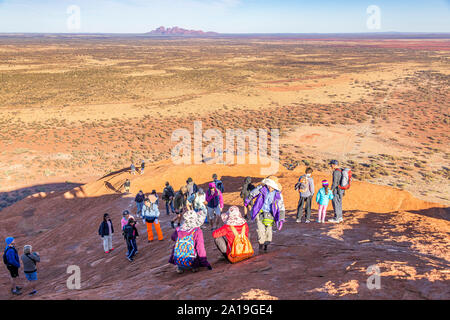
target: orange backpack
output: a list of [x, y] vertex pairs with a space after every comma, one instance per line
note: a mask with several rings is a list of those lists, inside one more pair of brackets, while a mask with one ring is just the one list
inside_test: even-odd
[[236, 263], [249, 258], [254, 255], [254, 251], [250, 242], [245, 233], [246, 224], [242, 229], [241, 234], [238, 234], [234, 226], [230, 226], [235, 236], [234, 240], [232, 245], [230, 254], [228, 256], [229, 261], [232, 263]]

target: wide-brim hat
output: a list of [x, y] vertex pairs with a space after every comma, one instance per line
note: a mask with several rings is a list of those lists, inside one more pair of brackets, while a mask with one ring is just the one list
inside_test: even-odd
[[221, 214], [221, 218], [224, 223], [224, 224], [232, 226], [238, 226], [242, 225], [246, 223], [246, 220], [243, 218], [239, 209], [237, 206], [231, 206], [228, 211]]
[[262, 184], [269, 186], [275, 189], [275, 190], [282, 191], [282, 187], [280, 183], [278, 182], [278, 178], [274, 176], [270, 176], [262, 180]]
[[205, 221], [205, 217], [198, 213], [193, 210], [189, 210], [183, 214], [183, 218], [184, 220], [180, 228], [183, 231], [188, 231], [201, 226], [203, 225]]

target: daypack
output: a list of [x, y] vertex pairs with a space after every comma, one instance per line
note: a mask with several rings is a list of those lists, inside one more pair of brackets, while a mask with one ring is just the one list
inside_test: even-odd
[[5, 265], [9, 266], [10, 264], [7, 258], [7, 251], [11, 249], [15, 249], [11, 247], [8, 247], [4, 252], [3, 257], [3, 261]]
[[245, 231], [247, 230], [245, 224], [242, 229], [241, 234], [238, 234], [234, 226], [230, 226], [235, 236], [234, 240], [231, 247], [231, 251], [228, 258], [231, 263], [236, 263], [249, 258], [253, 256], [254, 252], [251, 243], [246, 235]]
[[298, 191], [301, 193], [305, 193], [309, 191], [309, 181], [306, 175], [305, 175], [300, 178], [298, 186]]
[[339, 186], [340, 189], [345, 190], [349, 189], [351, 185], [352, 177], [352, 170], [349, 168], [345, 168], [343, 169], [339, 169], [337, 170], [341, 171], [342, 175]]
[[191, 234], [182, 238], [178, 238], [175, 244], [174, 251], [174, 260], [175, 264], [179, 266], [184, 268], [188, 268], [192, 267], [196, 257], [195, 246], [193, 237], [194, 233]]
[[221, 180], [216, 180], [215, 183], [217, 189], [220, 190], [221, 194], [222, 193], [224, 192], [224, 188], [223, 184]]

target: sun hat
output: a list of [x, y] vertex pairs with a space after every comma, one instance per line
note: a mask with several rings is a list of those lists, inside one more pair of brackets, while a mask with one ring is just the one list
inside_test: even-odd
[[276, 190], [280, 191], [282, 190], [282, 186], [281, 185], [278, 181], [278, 178], [275, 176], [270, 176], [262, 180], [262, 184], [266, 185], [275, 189]]
[[232, 226], [238, 226], [242, 225], [246, 223], [246, 220], [241, 216], [241, 212], [237, 206], [231, 206], [228, 211], [221, 214], [221, 218], [224, 223], [224, 224]]
[[181, 231], [189, 231], [195, 228], [199, 227], [203, 225], [205, 220], [205, 217], [198, 213], [193, 210], [189, 210], [183, 214], [183, 218], [184, 220], [180, 228]]

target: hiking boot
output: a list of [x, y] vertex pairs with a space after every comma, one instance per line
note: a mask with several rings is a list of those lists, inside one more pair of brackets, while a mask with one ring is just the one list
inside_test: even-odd
[[110, 251], [105, 251], [106, 254], [110, 253]]
[[34, 290], [29, 293], [30, 296], [33, 295], [37, 294], [37, 290]]
[[175, 226], [173, 221], [170, 222], [172, 228], [175, 229]]
[[194, 273], [198, 271], [198, 268], [193, 268], [190, 270]]
[[176, 225], [179, 227], [182, 225], [179, 223]]
[[16, 289], [20, 291], [21, 289], [22, 291], [22, 287], [18, 286], [16, 286]]
[[127, 260], [130, 262], [133, 262], [133, 259], [128, 257], [127, 256]]
[[264, 244], [264, 251], [267, 251], [268, 245], [271, 243], [268, 241], [267, 240]]

